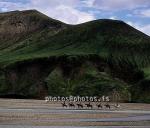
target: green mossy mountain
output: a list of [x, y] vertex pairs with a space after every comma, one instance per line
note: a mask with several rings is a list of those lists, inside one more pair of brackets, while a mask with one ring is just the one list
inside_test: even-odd
[[29, 10], [25, 11], [17, 11], [0, 14], [0, 96], [13, 95], [18, 95], [28, 97], [33, 97], [38, 98], [47, 95], [58, 95], [62, 96], [75, 95], [87, 95], [94, 96], [111, 95], [115, 89], [119, 92], [120, 100], [136, 102], [150, 102], [150, 46], [150, 37], [130, 26], [122, 21], [105, 19], [97, 20], [77, 25], [69, 25], [50, 18], [35, 10]]

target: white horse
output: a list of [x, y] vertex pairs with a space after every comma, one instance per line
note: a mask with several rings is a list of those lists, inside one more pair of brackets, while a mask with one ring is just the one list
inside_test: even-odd
[[116, 107], [114, 108], [120, 108], [120, 106], [117, 102], [114, 106]]

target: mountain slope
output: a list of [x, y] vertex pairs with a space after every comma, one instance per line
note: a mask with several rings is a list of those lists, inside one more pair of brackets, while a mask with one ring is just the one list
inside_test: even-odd
[[[27, 25], [30, 29], [20, 31], [18, 35], [15, 34], [16, 38], [12, 38], [14, 34], [7, 39], [7, 32], [0, 31], [0, 33], [6, 38], [0, 38], [0, 65], [2, 72], [2, 82], [9, 88], [1, 89], [4, 95], [7, 92], [16, 94], [29, 95], [24, 93], [29, 90], [30, 90], [32, 96], [39, 96], [39, 97], [48, 93], [53, 95], [52, 91], [48, 91], [53, 85], [58, 86], [54, 84], [55, 80], [51, 83], [48, 76], [59, 67], [60, 71], [58, 74], [63, 74], [59, 78], [61, 83], [60, 86], [67, 80], [72, 81], [78, 81], [76, 86], [73, 90], [63, 95], [74, 94], [77, 87], [79, 86], [80, 80], [88, 81], [91, 79], [95, 86], [89, 88], [85, 86], [85, 90], [92, 90], [91, 94], [98, 94], [93, 90], [98, 90], [97, 86], [101, 87], [103, 84], [97, 84], [97, 79], [105, 81], [102, 74], [98, 79], [97, 77], [99, 73], [106, 73], [111, 82], [107, 82], [105, 83], [111, 83], [113, 88], [107, 89], [107, 93], [117, 88], [120, 82], [124, 81], [122, 91], [128, 93], [133, 93], [133, 101], [138, 101], [137, 95], [134, 89], [137, 85], [141, 91], [142, 81], [149, 81], [148, 77], [150, 73], [146, 72], [150, 65], [149, 48], [150, 50], [150, 37], [135, 29], [121, 21], [103, 19], [77, 25], [67, 25], [58, 21], [53, 20], [36, 11], [24, 11], [22, 12], [13, 12], [4, 14], [0, 14], [0, 18], [4, 15], [12, 15], [21, 17], [26, 17], [22, 21], [26, 23], [25, 19], [30, 19]], [[94, 70], [93, 68], [88, 78], [86, 72], [92, 67], [93, 67], [97, 69], [96, 74], [91, 74]], [[147, 96], [146, 102], [149, 101], [150, 96], [147, 94], [146, 96], [142, 96], [139, 101], [143, 101]], [[3, 28], [8, 27], [4, 23], [0, 30]], [[144, 87], [145, 88], [149, 88], [149, 84]], [[15, 89], [19, 86], [21, 87], [19, 90]], [[11, 23], [9, 27], [14, 28]], [[91, 65], [86, 68], [87, 63]], [[2, 18], [2, 24], [5, 20]], [[119, 81], [115, 81], [116, 77]], [[40, 94], [36, 93], [40, 90]], [[88, 85], [89, 82], [84, 82]], [[8, 87], [13, 86], [13, 89]], [[35, 25], [32, 26], [33, 21]], [[16, 27], [15, 31], [18, 31]], [[6, 78], [7, 82], [4, 82]], [[64, 84], [66, 88], [67, 84]], [[63, 89], [63, 86], [59, 89]], [[26, 91], [24, 92], [23, 87]], [[141, 93], [136, 90], [136, 92]]]
[[35, 10], [28, 10], [26, 11], [15, 11], [11, 12], [3, 13], [0, 14], [0, 43], [0, 48], [1, 50], [6, 48], [12, 45], [11, 44], [15, 45], [14, 44], [14, 43], [25, 39], [31, 35], [45, 29], [46, 28], [56, 29], [56, 30], [60, 28], [67, 26], [59, 21], [58, 21], [51, 19], [45, 15]]

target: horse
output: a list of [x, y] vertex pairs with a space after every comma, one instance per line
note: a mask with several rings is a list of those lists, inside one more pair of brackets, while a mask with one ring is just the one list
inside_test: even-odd
[[111, 108], [109, 104], [108, 103], [104, 105], [106, 108], [110, 109]]
[[62, 104], [62, 107], [67, 107], [67, 104], [64, 102], [60, 104]]
[[96, 104], [96, 105], [98, 109], [101, 108], [102, 109], [103, 108], [101, 104], [100, 102], [100, 104]]
[[88, 107], [86, 108], [91, 108], [92, 110], [93, 107], [90, 103], [90, 101], [88, 104], [84, 104]]
[[114, 108], [120, 108], [120, 106], [117, 102], [114, 106], [116, 107]]
[[75, 105], [72, 103], [67, 104], [70, 106], [68, 107], [74, 107], [75, 109]]
[[79, 107], [77, 108], [83, 108], [83, 105], [80, 103], [75, 104]]

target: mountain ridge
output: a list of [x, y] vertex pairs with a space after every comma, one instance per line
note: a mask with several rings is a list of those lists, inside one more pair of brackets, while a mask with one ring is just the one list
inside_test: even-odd
[[[27, 17], [31, 23], [36, 21], [35, 26], [40, 27], [23, 36], [15, 34], [16, 37], [22, 39], [14, 40], [7, 38], [7, 34], [2, 33], [6, 36], [6, 41], [0, 38], [0, 67], [1, 71], [0, 88], [0, 94], [14, 94], [35, 97], [41, 97], [48, 94], [58, 95], [59, 93], [63, 95], [76, 95], [81, 92], [86, 95], [86, 94], [97, 95], [104, 90], [106, 94], [111, 93], [114, 89], [118, 89], [124, 96], [121, 97], [128, 97], [129, 93], [133, 94], [132, 98], [134, 102], [150, 102], [149, 89], [149, 79], [147, 79], [150, 75], [149, 71], [150, 63], [149, 51], [150, 47], [150, 37], [130, 26], [123, 21], [103, 19], [76, 25], [69, 25], [50, 18], [34, 10], [21, 11], [21, 16]], [[140, 96], [142, 89], [146, 88], [145, 95]], [[28, 25], [29, 30], [36, 27]], [[0, 25], [2, 20], [0, 13]], [[120, 82], [115, 80], [120, 78]], [[146, 86], [141, 86], [146, 82]], [[56, 89], [61, 91], [57, 93]], [[30, 15], [26, 15], [27, 11]], [[13, 12], [14, 15], [18, 12]], [[123, 86], [121, 81], [124, 81]], [[81, 89], [85, 89], [84, 91], [79, 90]], [[29, 22], [27, 21], [23, 20], [23, 22]], [[91, 81], [93, 81], [93, 86], [91, 82]], [[121, 99], [128, 100], [123, 98]]]

